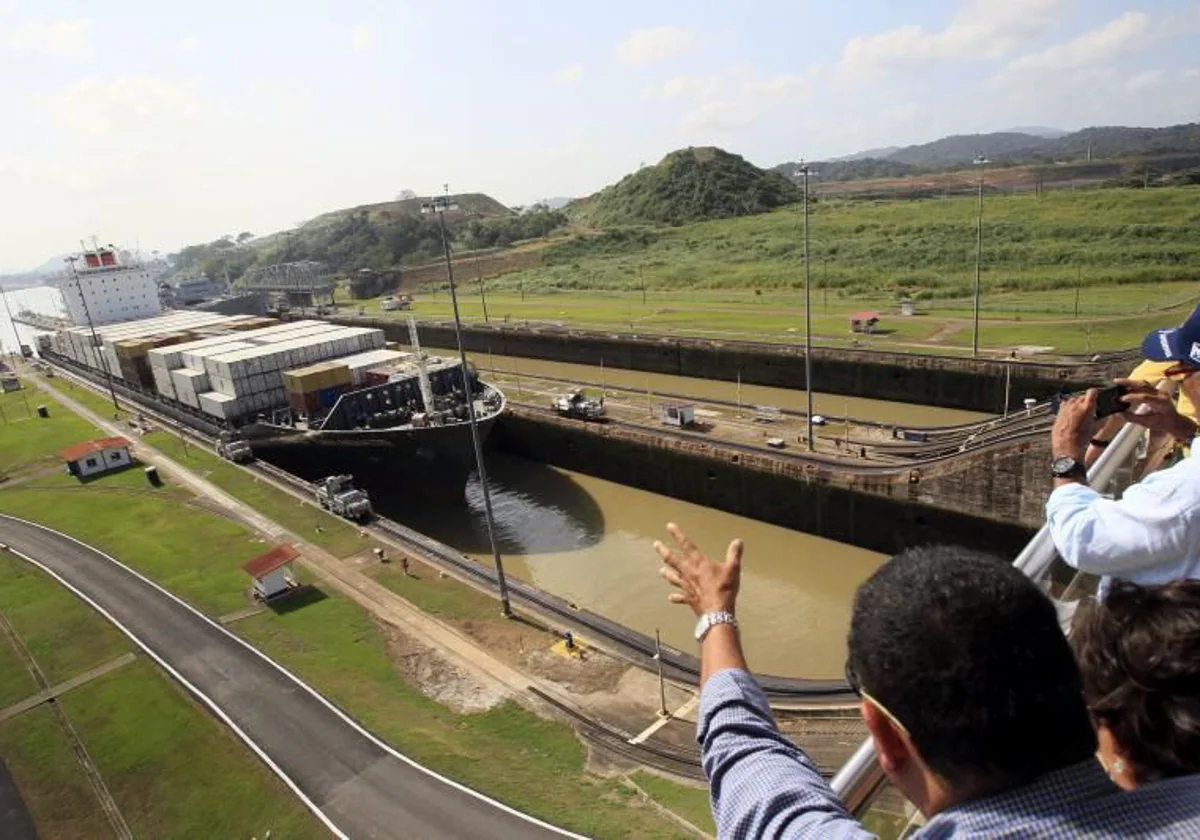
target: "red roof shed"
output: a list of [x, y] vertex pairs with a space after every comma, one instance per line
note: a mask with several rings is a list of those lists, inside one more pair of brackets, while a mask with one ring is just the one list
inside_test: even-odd
[[299, 557], [299, 553], [293, 546], [286, 544], [280, 544], [248, 561], [242, 568], [253, 577], [260, 578], [281, 567], [286, 565]]

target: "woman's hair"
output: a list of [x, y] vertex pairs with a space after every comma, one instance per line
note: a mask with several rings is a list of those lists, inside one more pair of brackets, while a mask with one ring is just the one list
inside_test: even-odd
[[1139, 783], [1200, 772], [1200, 580], [1184, 580], [1146, 587], [1116, 580], [1105, 601], [1084, 617], [1072, 636], [1083, 677], [1085, 700], [1095, 720], [1109, 729]]

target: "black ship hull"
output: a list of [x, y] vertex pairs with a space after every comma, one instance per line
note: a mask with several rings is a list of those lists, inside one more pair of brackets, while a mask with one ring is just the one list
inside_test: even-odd
[[[257, 457], [307, 480], [316, 480], [332, 473], [351, 473], [363, 487], [399, 498], [408, 493], [455, 504], [464, 502], [467, 479], [476, 468], [470, 424], [461, 422], [439, 426], [368, 430], [307, 430], [266, 423], [253, 423], [240, 429]], [[497, 412], [480, 417], [477, 424], [482, 446], [499, 416]]]

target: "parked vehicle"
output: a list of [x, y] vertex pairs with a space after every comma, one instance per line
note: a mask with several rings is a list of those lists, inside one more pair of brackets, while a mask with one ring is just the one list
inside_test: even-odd
[[368, 519], [373, 515], [368, 493], [353, 486], [353, 477], [349, 475], [334, 475], [317, 481], [314, 485], [315, 498], [322, 507], [339, 516], [361, 522]]
[[216, 446], [216, 452], [218, 456], [237, 463], [245, 463], [253, 460], [254, 456], [250, 444], [237, 433], [229, 431], [221, 431]]
[[606, 412], [602, 397], [598, 400], [587, 397], [583, 394], [581, 389], [575, 389], [554, 399], [553, 406], [560, 416], [592, 421], [602, 419]]

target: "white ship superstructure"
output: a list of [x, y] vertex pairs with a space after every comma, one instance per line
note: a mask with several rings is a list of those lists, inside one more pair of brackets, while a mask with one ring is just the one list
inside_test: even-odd
[[61, 289], [70, 319], [77, 325], [83, 326], [91, 323], [96, 326], [154, 316], [162, 311], [156, 281], [151, 271], [136, 261], [125, 262], [115, 248], [111, 245], [85, 249], [79, 256], [70, 259], [71, 266], [61, 284]]

